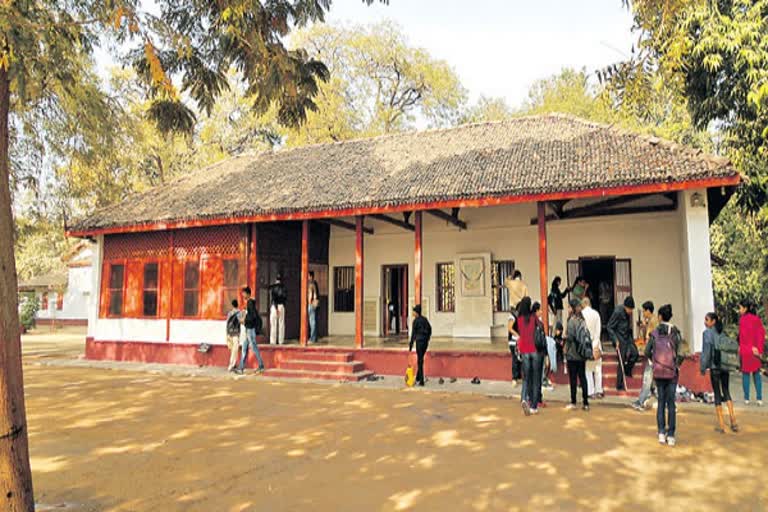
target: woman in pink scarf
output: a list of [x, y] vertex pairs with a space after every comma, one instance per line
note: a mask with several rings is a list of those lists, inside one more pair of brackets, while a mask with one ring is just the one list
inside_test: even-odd
[[745, 404], [749, 404], [750, 398], [750, 376], [752, 376], [755, 384], [757, 404], [762, 406], [762, 382], [759, 370], [761, 363], [758, 356], [764, 352], [765, 336], [765, 330], [760, 319], [757, 315], [755, 304], [747, 300], [742, 300], [739, 304], [739, 312], [741, 316], [739, 324], [739, 352], [741, 360], [744, 396]]

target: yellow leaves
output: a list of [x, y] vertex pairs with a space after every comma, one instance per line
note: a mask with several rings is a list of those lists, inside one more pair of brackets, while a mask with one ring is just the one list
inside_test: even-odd
[[3, 44], [0, 44], [0, 47], [4, 48], [0, 53], [0, 69], [6, 71], [10, 68], [10, 63], [14, 60], [14, 56], [13, 47], [9, 45], [3, 40]]
[[113, 21], [113, 25], [115, 30], [119, 30], [121, 26], [122, 22], [122, 19], [125, 13], [124, 8], [121, 6], [117, 8]]
[[124, 18], [127, 22], [129, 31], [134, 34], [138, 33], [140, 29], [136, 14], [123, 6], [119, 6], [116, 10], [112, 21], [112, 25], [115, 30], [120, 30]]
[[146, 41], [144, 48], [145, 52], [145, 56], [147, 60], [150, 72], [152, 83], [160, 87], [172, 98], [176, 98], [177, 94], [175, 89], [170, 79], [163, 68], [154, 46], [150, 41]]

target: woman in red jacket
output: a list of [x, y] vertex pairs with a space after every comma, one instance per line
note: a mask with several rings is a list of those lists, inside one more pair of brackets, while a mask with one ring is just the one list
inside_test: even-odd
[[535, 346], [535, 335], [538, 319], [533, 311], [531, 297], [525, 296], [518, 305], [517, 331], [519, 335], [517, 347], [522, 359], [522, 369], [524, 380], [522, 402], [522, 407], [526, 416], [538, 413], [538, 405], [541, 400], [541, 360]]
[[748, 300], [742, 300], [739, 304], [739, 312], [741, 316], [739, 324], [739, 352], [741, 360], [741, 366], [745, 404], [749, 404], [750, 398], [750, 376], [752, 376], [755, 384], [757, 404], [762, 406], [762, 382], [759, 370], [761, 363], [759, 356], [763, 353], [765, 342], [765, 328], [756, 313], [756, 307], [754, 303]]

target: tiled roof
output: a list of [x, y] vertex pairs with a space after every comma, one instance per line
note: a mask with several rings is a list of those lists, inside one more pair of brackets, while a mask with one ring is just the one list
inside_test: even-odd
[[68, 277], [66, 271], [58, 271], [52, 273], [34, 277], [26, 281], [18, 283], [19, 291], [29, 291], [37, 289], [55, 289], [67, 287]]
[[509, 121], [466, 125], [454, 128], [406, 133], [234, 157], [129, 198], [122, 202], [95, 212], [71, 226], [73, 232], [156, 223], [404, 205], [440, 201], [575, 192], [592, 189], [737, 177], [737, 172], [727, 160], [652, 137], [637, 134], [559, 114], [515, 118]]

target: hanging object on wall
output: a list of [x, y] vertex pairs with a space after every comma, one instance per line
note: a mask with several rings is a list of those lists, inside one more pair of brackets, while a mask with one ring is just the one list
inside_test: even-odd
[[477, 258], [464, 258], [460, 260], [461, 286], [462, 297], [485, 296], [485, 282], [484, 275], [485, 271], [483, 258], [479, 257]]

